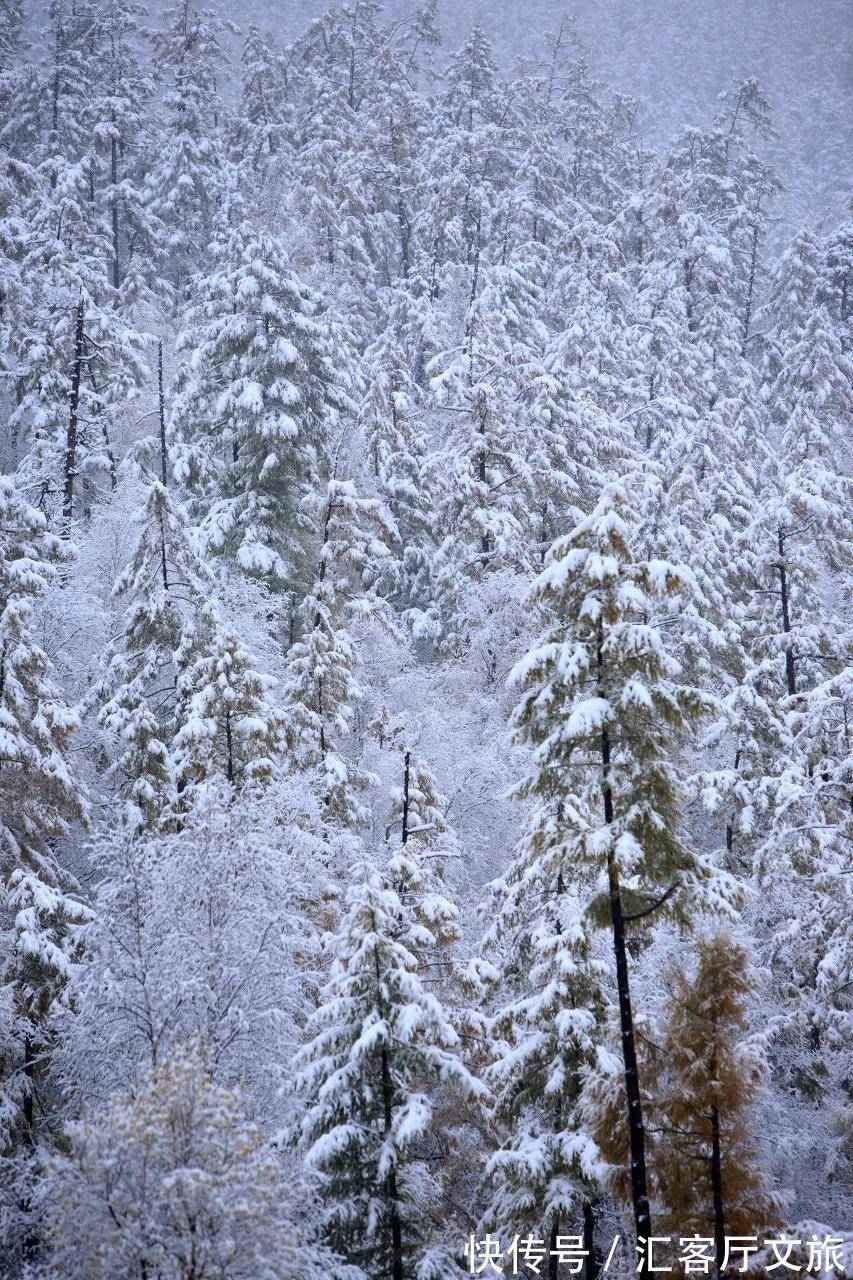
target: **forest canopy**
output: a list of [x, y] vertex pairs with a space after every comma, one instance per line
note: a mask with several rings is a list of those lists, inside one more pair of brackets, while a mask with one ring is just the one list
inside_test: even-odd
[[596, 72], [602, 58], [568, 14], [532, 33], [515, 63], [502, 47], [499, 16], [449, 46], [436, 0], [386, 12], [371, 0], [329, 8], [292, 37], [188, 0], [0, 0], [0, 1275], [45, 1280], [441, 1280], [475, 1270], [470, 1242], [488, 1237], [557, 1280], [578, 1272], [561, 1240], [581, 1242], [585, 1280], [596, 1280], [613, 1239], [626, 1243], [619, 1274], [649, 1273], [648, 1241], [677, 1270], [685, 1237], [708, 1241], [705, 1274], [732, 1274], [729, 1238], [755, 1238], [752, 1273], [772, 1269], [769, 1240], [837, 1240], [837, 1266], [798, 1251], [792, 1270], [853, 1275], [853, 668], [851, 664], [853, 221], [837, 195], [845, 167], [827, 142], [809, 199], [779, 104], [757, 76], [726, 79], [694, 110], [646, 125], [643, 104]]

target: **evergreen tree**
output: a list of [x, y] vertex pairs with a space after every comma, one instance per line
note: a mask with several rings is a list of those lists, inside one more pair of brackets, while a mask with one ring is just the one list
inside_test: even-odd
[[574, 888], [575, 862], [562, 828], [562, 806], [540, 806], [508, 872], [490, 887], [497, 918], [489, 936], [497, 951], [495, 984], [503, 1000], [491, 1018], [492, 1056], [487, 1078], [494, 1089], [497, 1148], [488, 1161], [489, 1201], [481, 1226], [506, 1238], [530, 1236], [548, 1241], [550, 1279], [557, 1277], [557, 1242], [582, 1215], [585, 1246], [594, 1258], [593, 1242], [595, 1185], [601, 1174], [599, 1154], [582, 1118], [580, 1107], [583, 1074], [594, 1061], [604, 1008], [604, 967], [592, 958], [592, 939]]
[[169, 278], [179, 298], [188, 294], [189, 282], [198, 270], [213, 232], [216, 215], [224, 193], [227, 169], [220, 128], [217, 73], [223, 61], [221, 36], [231, 25], [211, 10], [199, 7], [194, 0], [178, 0], [162, 14], [162, 26], [150, 32], [153, 70], [164, 86], [165, 129], [149, 178], [152, 212], [169, 230]]
[[31, 223], [22, 244], [21, 278], [25, 286], [19, 295], [13, 349], [16, 404], [10, 419], [25, 482], [37, 505], [68, 522], [86, 511], [99, 473], [107, 472], [115, 483], [114, 424], [146, 374], [142, 356], [144, 336], [115, 313], [108, 277], [109, 241], [91, 216], [87, 166], [58, 158], [45, 161], [33, 199]]
[[460, 1060], [458, 1035], [438, 999], [428, 991], [410, 943], [411, 926], [404, 905], [386, 877], [368, 863], [356, 870], [347, 912], [328, 944], [333, 968], [320, 1005], [310, 1025], [311, 1039], [298, 1057], [298, 1085], [308, 1104], [300, 1129], [308, 1168], [316, 1172], [325, 1204], [323, 1227], [327, 1240], [350, 1261], [370, 1266], [372, 1274], [396, 1280], [447, 1276], [457, 1252], [447, 1240], [430, 1241], [426, 1229], [431, 1206], [439, 1192], [423, 1143], [429, 1137], [437, 1093], [450, 1090], [462, 1099], [477, 1100], [485, 1091]]
[[74, 927], [88, 916], [73, 878], [63, 867], [55, 845], [88, 817], [85, 793], [72, 758], [72, 737], [78, 722], [57, 685], [46, 654], [36, 641], [35, 606], [71, 558], [70, 548], [47, 531], [44, 517], [27, 503], [12, 477], [0, 476], [0, 859], [2, 863], [2, 900], [0, 904], [0, 988], [9, 1022], [9, 1036], [4, 1038], [0, 1084], [0, 1141], [4, 1150], [2, 1199], [16, 1199], [15, 1218], [24, 1218], [17, 1239], [5, 1241], [11, 1255], [19, 1248], [31, 1255], [34, 1243], [28, 1182], [32, 1161], [56, 1122], [55, 1100], [46, 1085], [55, 1038], [53, 1015], [71, 973]]
[[261, 168], [287, 148], [289, 119], [286, 63], [268, 34], [252, 23], [247, 28], [241, 56], [242, 72], [242, 90], [240, 108], [232, 130], [232, 151], [238, 161], [246, 161], [255, 169]]
[[97, 170], [93, 185], [110, 241], [110, 281], [113, 289], [127, 302], [150, 297], [153, 290], [163, 289], [159, 273], [163, 255], [160, 245], [166, 236], [166, 227], [153, 215], [147, 177], [155, 149], [150, 122], [153, 113], [154, 79], [138, 53], [140, 6], [133, 0], [109, 0], [99, 7], [98, 19], [93, 111], [94, 161]]
[[317, 314], [317, 297], [294, 276], [279, 237], [254, 231], [244, 220], [232, 229], [223, 226], [214, 267], [200, 286], [199, 300], [190, 307], [178, 347], [190, 354], [179, 375], [173, 417], [179, 433], [176, 472], [194, 494], [194, 506], [212, 550], [233, 555], [242, 570], [263, 576], [271, 586], [295, 588], [306, 527], [300, 503], [328, 472], [329, 423], [349, 403], [340, 384], [340, 353], [332, 351], [327, 326]]
[[374, 591], [394, 532], [379, 502], [359, 496], [352, 481], [331, 480], [306, 506], [319, 537], [319, 554], [315, 580], [300, 604], [297, 619], [303, 628], [288, 650], [284, 692], [290, 711], [290, 733], [295, 757], [302, 768], [317, 771], [316, 780], [330, 819], [352, 828], [365, 816], [356, 795], [369, 781], [363, 771], [344, 757], [338, 742], [348, 733], [355, 706], [363, 697], [357, 676], [358, 658], [350, 625], [358, 618], [369, 618], [379, 605]]
[[[521, 788], [523, 795], [564, 800], [566, 830], [562, 840], [578, 868], [588, 867], [597, 880], [583, 907], [592, 923], [610, 928], [615, 953], [630, 1148], [632, 1199], [638, 1243], [652, 1235], [641, 1096], [626, 943], [631, 924], [654, 914], [684, 915], [696, 910], [697, 901], [726, 910], [735, 887], [683, 844], [678, 831], [683, 785], [673, 759], [675, 737], [709, 706], [704, 694], [678, 682], [680, 667], [667, 651], [655, 622], [655, 610], [667, 596], [691, 591], [690, 574], [664, 561], [635, 560], [631, 548], [637, 519], [625, 484], [607, 485], [593, 514], [555, 543], [532, 593], [532, 602], [553, 609], [557, 616], [543, 639], [515, 669], [513, 679], [525, 691], [515, 715], [516, 733], [533, 746], [533, 770]], [[648, 1268], [648, 1254], [642, 1251], [640, 1267]]]
[[434, 452], [428, 463], [431, 486], [437, 494], [435, 574], [445, 619], [445, 645], [451, 652], [469, 641], [466, 602], [471, 586], [508, 567], [516, 571], [529, 567], [533, 538], [529, 523], [535, 489], [533, 432], [520, 404], [520, 389], [533, 365], [537, 346], [544, 339], [543, 327], [536, 319], [539, 285], [539, 263], [520, 252], [504, 265], [480, 268], [485, 281], [472, 292], [462, 347], [436, 356], [429, 367], [433, 392], [439, 405], [446, 406], [452, 418], [443, 447]]
[[[447, 880], [448, 864], [459, 858], [458, 838], [448, 827], [443, 811], [446, 802], [439, 792], [434, 775], [421, 757], [406, 750], [402, 762], [402, 786], [392, 791], [392, 804], [386, 834], [394, 841], [399, 827], [399, 843], [391, 848], [386, 870], [401, 901], [415, 924], [422, 927], [425, 946], [416, 952], [425, 969], [432, 968], [438, 988], [450, 999], [454, 965], [448, 948], [460, 938], [459, 910], [448, 897]], [[415, 945], [416, 938], [413, 931], [411, 945]]]
[[99, 720], [108, 737], [107, 753], [121, 786], [141, 821], [153, 826], [159, 822], [170, 784], [169, 761], [172, 741], [179, 725], [178, 684], [181, 671], [191, 663], [207, 626], [212, 575], [194, 547], [189, 533], [187, 516], [162, 483], [153, 482], [137, 518], [140, 528], [127, 565], [120, 573], [112, 589], [115, 599], [127, 602], [121, 631], [104, 655], [103, 670], [86, 702], [98, 707]]
[[96, 82], [93, 73], [97, 46], [99, 7], [95, 0], [83, 0], [69, 4], [67, 0], [49, 0], [45, 17], [48, 42], [48, 65], [42, 90], [47, 106], [46, 118], [40, 141], [38, 160], [48, 159], [73, 165], [79, 164], [91, 182], [94, 176], [92, 151], [94, 118], [92, 98], [87, 94], [87, 86]]
[[399, 554], [390, 570], [382, 591], [401, 611], [416, 638], [434, 637], [439, 626], [433, 599], [433, 578], [432, 547], [435, 522], [435, 496], [429, 473], [431, 458], [423, 397], [412, 370], [422, 354], [410, 350], [412, 297], [401, 289], [393, 295], [386, 326], [380, 337], [366, 350], [362, 362], [365, 391], [360, 408], [360, 417], [371, 478], [399, 534]]
[[256, 669], [254, 659], [231, 628], [225, 627], [211, 609], [208, 627], [197, 645], [198, 656], [181, 670], [177, 683], [177, 730], [172, 741], [169, 762], [170, 781], [177, 790], [173, 805], [182, 808], [192, 801], [194, 790], [204, 782], [222, 776], [233, 788], [268, 781], [285, 746], [285, 718], [271, 695], [277, 681]]

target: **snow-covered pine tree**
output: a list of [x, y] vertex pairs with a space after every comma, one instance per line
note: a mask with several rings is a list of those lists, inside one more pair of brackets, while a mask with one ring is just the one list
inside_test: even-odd
[[56, 156], [45, 161], [29, 206], [29, 226], [21, 244], [21, 276], [24, 286], [19, 296], [12, 352], [16, 403], [11, 417], [24, 484], [37, 505], [67, 522], [82, 515], [91, 501], [99, 472], [116, 476], [112, 438], [114, 421], [144, 379], [143, 335], [114, 311], [109, 278], [110, 242], [91, 214], [88, 167], [82, 162], [68, 162]]
[[153, 292], [164, 289], [159, 274], [167, 228], [153, 215], [147, 177], [156, 149], [152, 128], [154, 88], [153, 77], [139, 50], [139, 17], [145, 12], [135, 0], [105, 0], [98, 9], [92, 107], [95, 174], [91, 183], [110, 242], [110, 281], [119, 298], [127, 303], [151, 299]]
[[285, 749], [286, 718], [273, 693], [278, 681], [257, 669], [255, 659], [232, 628], [224, 624], [215, 608], [208, 608], [202, 633], [193, 645], [197, 656], [191, 661], [178, 654], [179, 672], [176, 693], [176, 730], [169, 754], [168, 771], [172, 788], [171, 807], [175, 813], [193, 804], [198, 786], [221, 777], [233, 788], [252, 787], [269, 781]]
[[43, 119], [38, 160], [50, 158], [72, 164], [81, 163], [89, 178], [93, 178], [92, 151], [94, 118], [92, 110], [93, 102], [86, 89], [97, 79], [93, 73], [97, 47], [99, 6], [96, 0], [84, 0], [71, 4], [64, 0], [50, 0], [44, 18], [48, 52], [41, 90], [48, 109], [38, 112]]
[[521, 404], [521, 391], [534, 364], [536, 348], [545, 342], [544, 327], [538, 319], [541, 259], [535, 246], [529, 254], [526, 247], [499, 264], [478, 263], [473, 273], [462, 343], [436, 355], [428, 367], [434, 400], [450, 417], [442, 445], [433, 451], [427, 466], [428, 481], [435, 493], [435, 580], [446, 633], [443, 643], [449, 652], [459, 652], [470, 640], [470, 602], [465, 598], [490, 575], [505, 568], [518, 573], [530, 567], [539, 530], [535, 528], [536, 453], [530, 419]]
[[[534, 538], [537, 568], [554, 539], [570, 530], [581, 516], [591, 509], [606, 478], [624, 470], [633, 452], [629, 407], [636, 374], [629, 350], [624, 301], [613, 288], [607, 261], [616, 248], [590, 223], [575, 228], [566, 245], [573, 245], [573, 260], [558, 273], [548, 299], [550, 326], [545, 345], [535, 356], [524, 397], [530, 419], [525, 440], [533, 471], [532, 500], [538, 518], [531, 531]], [[587, 246], [581, 254], [576, 247], [580, 242]]]
[[[516, 736], [533, 747], [532, 771], [519, 788], [522, 795], [565, 802], [562, 843], [578, 868], [588, 868], [594, 885], [582, 904], [588, 921], [611, 932], [615, 958], [631, 1165], [632, 1200], [638, 1241], [652, 1235], [643, 1119], [626, 942], [633, 923], [655, 915], [690, 916], [703, 905], [726, 911], [736, 894], [734, 884], [683, 843], [679, 831], [683, 784], [675, 761], [676, 737], [709, 708], [709, 700], [699, 690], [679, 683], [680, 667], [665, 647], [655, 616], [668, 595], [691, 592], [690, 572], [665, 561], [634, 559], [637, 514], [627, 482], [608, 484], [592, 514], [553, 546], [530, 598], [555, 614], [543, 638], [515, 668], [512, 679], [524, 692], [514, 717]], [[640, 1267], [648, 1267], [648, 1253], [643, 1249]]]
[[103, 655], [103, 670], [86, 702], [98, 708], [98, 719], [107, 736], [107, 755], [121, 789], [137, 813], [136, 820], [150, 826], [159, 823], [170, 784], [169, 753], [178, 725], [178, 683], [181, 667], [191, 664], [207, 623], [208, 601], [213, 581], [211, 572], [192, 544], [187, 514], [161, 482], [153, 482], [137, 515], [139, 528], [128, 563], [115, 580], [113, 598], [126, 602], [120, 632]]
[[357, 676], [358, 658], [351, 628], [358, 619], [367, 620], [379, 608], [375, 588], [396, 534], [380, 501], [359, 496], [352, 481], [334, 479], [304, 503], [304, 512], [310, 519], [319, 545], [315, 577], [291, 624], [300, 628], [287, 653], [284, 694], [289, 711], [289, 731], [295, 759], [303, 769], [316, 772], [316, 783], [330, 820], [350, 828], [358, 825], [364, 816], [357, 792], [369, 781], [363, 770], [345, 758], [339, 741], [347, 735], [355, 706], [363, 697]]
[[295, 589], [304, 565], [305, 520], [300, 503], [329, 473], [330, 422], [349, 404], [341, 384], [347, 365], [340, 352], [332, 351], [328, 328], [318, 312], [318, 298], [294, 275], [281, 237], [255, 230], [239, 214], [239, 222], [232, 229], [224, 216], [212, 268], [199, 285], [197, 300], [189, 308], [178, 346], [188, 355], [178, 377], [173, 414], [179, 438], [175, 449], [177, 478], [190, 487], [193, 510], [213, 551], [232, 555], [243, 571], [262, 576], [271, 587]]
[[849, 355], [851, 348], [850, 319], [853, 312], [853, 219], [849, 217], [823, 240], [816, 292], [816, 299], [832, 316], [846, 353]]
[[298, 104], [295, 127], [294, 182], [291, 197], [296, 220], [306, 228], [306, 254], [336, 291], [340, 287], [346, 295], [353, 284], [359, 292], [359, 310], [370, 310], [375, 291], [376, 272], [383, 263], [377, 233], [381, 236], [384, 219], [377, 215], [369, 176], [384, 163], [376, 154], [377, 146], [386, 147], [386, 138], [371, 116], [377, 86], [376, 57], [383, 40], [378, 23], [379, 6], [371, 0], [359, 0], [359, 4], [330, 10], [311, 24], [288, 53], [289, 83], [295, 87]]
[[771, 371], [778, 364], [769, 395], [772, 418], [769, 428], [772, 453], [763, 466], [761, 499], [750, 530], [752, 591], [751, 634], [755, 659], [777, 664], [777, 695], [791, 699], [822, 680], [833, 659], [835, 626], [814, 610], [811, 583], [816, 565], [822, 561], [831, 572], [837, 572], [838, 555], [848, 552], [853, 540], [850, 512], [851, 486], [843, 462], [844, 443], [842, 424], [851, 411], [853, 371], [829, 313], [814, 299], [818, 253], [813, 237], [801, 234], [787, 257], [788, 278], [778, 277], [774, 294], [778, 318], [768, 341]]
[[[845, 1048], [853, 1028], [853, 917], [850, 909], [853, 886], [849, 858], [844, 850], [853, 836], [853, 805], [850, 801], [850, 777], [853, 770], [853, 683], [849, 664], [810, 689], [790, 719], [792, 756], [774, 796], [775, 802], [768, 844], [775, 845], [795, 874], [789, 891], [796, 906], [778, 940], [778, 954], [792, 948], [802, 959], [794, 967], [793, 987], [809, 1011], [799, 1021], [808, 1028], [809, 1039], [832, 1056], [842, 1073], [846, 1065]], [[812, 963], [802, 965], [804, 950]], [[770, 848], [766, 852], [769, 869]]]
[[425, 195], [425, 228], [431, 261], [428, 274], [432, 280], [436, 269], [447, 258], [464, 264], [468, 302], [478, 294], [478, 268], [488, 241], [497, 188], [506, 176], [509, 158], [502, 144], [502, 109], [507, 105], [499, 82], [493, 48], [483, 28], [476, 25], [463, 45], [452, 56], [444, 74], [444, 89], [432, 127], [435, 136], [425, 139], [430, 155], [429, 183]]
[[551, 248], [565, 233], [566, 193], [572, 182], [572, 171], [566, 156], [564, 94], [572, 77], [572, 51], [579, 48], [573, 22], [564, 19], [557, 31], [549, 34], [542, 55], [527, 62], [512, 89], [517, 104], [509, 122], [514, 131], [513, 147], [517, 153], [512, 184], [501, 196], [499, 204], [504, 245], [516, 247], [528, 239]]
[[263, 169], [274, 157], [279, 157], [290, 141], [288, 137], [289, 112], [286, 63], [269, 33], [252, 23], [247, 27], [241, 55], [242, 87], [240, 106], [231, 131], [231, 154], [239, 162], [245, 162], [255, 170]]
[[459, 858], [458, 839], [445, 820], [444, 811], [446, 802], [439, 792], [436, 780], [426, 761], [416, 753], [405, 749], [402, 758], [401, 786], [394, 788], [386, 833], [391, 843], [386, 869], [395, 889], [412, 921], [423, 927], [426, 949], [416, 951], [425, 969], [434, 965], [436, 981], [445, 992], [453, 976], [448, 970], [447, 948], [460, 937], [458, 909], [447, 895], [446, 876], [448, 865]]
[[4, 177], [4, 187], [16, 170], [24, 166], [28, 168], [40, 159], [41, 129], [40, 104], [42, 100], [42, 88], [36, 68], [33, 64], [30, 44], [26, 37], [24, 5], [18, 0], [7, 0], [0, 11], [0, 106], [3, 123], [0, 127], [0, 147], [7, 162], [8, 169]]
[[380, 337], [365, 350], [361, 365], [365, 390], [359, 411], [370, 476], [399, 534], [399, 554], [388, 568], [388, 577], [382, 592], [400, 611], [417, 639], [435, 638], [439, 626], [432, 598], [432, 549], [435, 524], [434, 496], [427, 472], [430, 460], [429, 438], [423, 397], [412, 370], [424, 356], [418, 333], [412, 332], [416, 299], [408, 289], [400, 288], [392, 295], [387, 322]]
[[594, 1191], [600, 1172], [598, 1150], [582, 1118], [579, 1107], [584, 1073], [593, 1062], [604, 1013], [606, 968], [593, 958], [593, 940], [577, 894], [575, 854], [562, 828], [563, 803], [540, 804], [507, 872], [489, 888], [496, 918], [486, 938], [495, 953], [495, 988], [501, 1000], [489, 1019], [491, 1059], [486, 1078], [493, 1088], [496, 1149], [487, 1163], [488, 1201], [481, 1223], [482, 1230], [496, 1232], [505, 1240], [530, 1236], [549, 1242], [548, 1280], [557, 1280], [557, 1239], [582, 1222], [584, 1245], [594, 1259]]
[[368, 118], [371, 129], [368, 142], [376, 158], [375, 171], [372, 175], [377, 204], [381, 211], [381, 219], [374, 216], [371, 222], [379, 224], [374, 231], [391, 283], [400, 278], [407, 280], [420, 256], [418, 239], [419, 223], [416, 212], [417, 195], [423, 183], [422, 157], [419, 144], [423, 126], [412, 78], [413, 72], [411, 62], [417, 50], [408, 50], [384, 38], [378, 44], [375, 64], [373, 100], [370, 104]]
[[850, 518], [851, 486], [843, 464], [845, 441], [843, 426], [853, 410], [853, 361], [844, 351], [840, 337], [828, 312], [818, 304], [812, 306], [801, 328], [789, 333], [782, 349], [782, 366], [772, 389], [771, 410], [782, 427], [780, 437], [783, 460], [785, 515], [780, 527], [787, 535], [791, 526], [811, 521], [816, 526], [812, 538], [827, 545], [830, 535], [838, 551], [847, 550], [853, 542], [853, 523]]
[[152, 47], [152, 65], [158, 80], [166, 86], [163, 101], [165, 120], [157, 153], [148, 178], [151, 211], [169, 230], [169, 278], [179, 299], [186, 298], [189, 282], [202, 265], [226, 184], [227, 164], [222, 138], [217, 74], [224, 59], [221, 43], [223, 32], [233, 25], [193, 0], [177, 0], [163, 11], [160, 28], [149, 31]]
[[[55, 845], [88, 816], [85, 792], [73, 760], [71, 740], [78, 720], [59, 690], [46, 655], [36, 640], [35, 606], [73, 555], [68, 545], [47, 531], [45, 517], [29, 505], [13, 478], [3, 475], [0, 479], [0, 866], [2, 870], [0, 973], [3, 1006], [10, 1012], [10, 1035], [3, 1044], [0, 1080], [0, 1141], [5, 1154], [2, 1171], [2, 1197], [5, 1202], [15, 1181], [16, 1157], [32, 1158], [56, 1120], [54, 1101], [45, 1087], [54, 1040], [52, 1016], [72, 968], [70, 932], [88, 916], [72, 876], [63, 868]], [[17, 1203], [16, 1209], [27, 1219], [27, 1204]], [[22, 1243], [20, 1239], [3, 1244], [11, 1251]], [[33, 1226], [23, 1226], [25, 1247]]]
[[297, 1058], [297, 1085], [308, 1106], [300, 1127], [307, 1166], [316, 1176], [324, 1203], [323, 1232], [328, 1242], [350, 1262], [361, 1263], [390, 1280], [440, 1280], [452, 1271], [460, 1254], [443, 1229], [431, 1239], [430, 1225], [440, 1187], [425, 1146], [439, 1094], [447, 1091], [470, 1103], [482, 1098], [486, 1090], [462, 1063], [456, 1029], [437, 997], [428, 989], [410, 941], [411, 921], [389, 879], [368, 862], [356, 868], [344, 918], [327, 943], [333, 966], [320, 1005], [309, 1026], [311, 1038]]
[[[844, 997], [839, 1008], [835, 969], [844, 970], [850, 938], [836, 911], [844, 898], [832, 884], [839, 869], [839, 836], [846, 822], [846, 802], [838, 803], [838, 771], [850, 754], [843, 732], [845, 671], [851, 645], [845, 616], [833, 616], [834, 584], [853, 544], [850, 483], [845, 463], [842, 421], [850, 414], [852, 370], [831, 314], [815, 299], [819, 250], [812, 236], [800, 235], [789, 255], [789, 287], [779, 278], [773, 297], [778, 319], [769, 339], [770, 368], [779, 367], [770, 389], [772, 459], [768, 462], [748, 556], [752, 600], [747, 631], [761, 693], [774, 708], [778, 729], [765, 763], [763, 790], [771, 818], [758, 849], [757, 871], [765, 891], [765, 928], [772, 955], [779, 996], [793, 1032], [795, 1048], [775, 1064], [805, 1096], [815, 1099], [834, 1090], [845, 1069], [829, 1044], [838, 1044], [837, 1018], [844, 1015]], [[814, 589], [821, 579], [830, 585], [826, 592]]]

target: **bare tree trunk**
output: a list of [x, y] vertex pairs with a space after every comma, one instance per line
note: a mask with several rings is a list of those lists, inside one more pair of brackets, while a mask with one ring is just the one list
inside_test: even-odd
[[559, 1264], [557, 1250], [557, 1242], [560, 1229], [560, 1222], [559, 1215], [555, 1214], [551, 1224], [549, 1242], [549, 1262], [548, 1267], [547, 1280], [558, 1280], [558, 1268]]
[[[35, 1155], [36, 1146], [34, 1104], [35, 1088], [35, 1075], [34, 1048], [30, 1037], [26, 1036], [24, 1042], [24, 1061], [23, 1070], [26, 1080], [22, 1104], [22, 1112], [24, 1128], [23, 1142], [29, 1153], [31, 1158]], [[33, 1207], [31, 1197], [25, 1193], [19, 1205], [27, 1220], [21, 1247], [21, 1254], [24, 1261], [34, 1262], [38, 1257], [40, 1243], [36, 1225], [36, 1217], [30, 1217]]]
[[[167, 461], [165, 415], [165, 403], [163, 381], [162, 338], [158, 343], [158, 392], [161, 480], [164, 488], [167, 488]], [[165, 524], [161, 518], [160, 533], [160, 546], [161, 572], [164, 589], [168, 597], [169, 590]]]
[[111, 206], [111, 225], [113, 256], [112, 269], [112, 279], [113, 287], [118, 290], [121, 280], [120, 254], [119, 217], [117, 189], [118, 179], [117, 141], [114, 135], [110, 142], [111, 185], [112, 189]]
[[747, 291], [742, 329], [742, 345], [741, 349], [742, 355], [746, 355], [747, 345], [749, 340], [755, 285], [759, 236], [758, 226], [753, 226], [750, 253], [750, 263], [747, 284]]
[[118, 483], [117, 478], [117, 467], [115, 455], [111, 442], [108, 428], [106, 422], [102, 416], [101, 421], [101, 432], [104, 443], [105, 452], [108, 460], [111, 489], [113, 493], [117, 490]]
[[715, 1261], [718, 1276], [722, 1276], [725, 1253], [725, 1228], [722, 1183], [722, 1166], [720, 1136], [719, 1114], [717, 1106], [713, 1105], [711, 1109], [712, 1140], [711, 1173], [714, 1223]]
[[[645, 1140], [628, 969], [624, 921], [618, 872], [614, 856], [610, 850], [607, 863], [612, 931], [615, 956], [630, 1149], [630, 1167], [632, 1196], [637, 1242], [649, 1240], [652, 1235], [645, 1152]], [[613, 798], [610, 780], [611, 750], [609, 731], [604, 727], [601, 736], [601, 750], [605, 823], [611, 825], [614, 818]], [[647, 1244], [640, 1249], [639, 1275], [649, 1275], [649, 1257]], [[602, 677], [603, 658], [599, 642], [597, 657], [599, 685]]]
[[[402, 1245], [402, 1231], [398, 1207], [398, 1191], [395, 1169], [392, 1167], [387, 1176], [386, 1182], [389, 1210], [389, 1217], [391, 1229], [392, 1263], [392, 1280], [405, 1280], [403, 1264]], [[384, 1119], [386, 1136], [390, 1132], [392, 1124], [392, 1094], [387, 1051], [383, 1048], [381, 1056]]]
[[[782, 612], [783, 631], [787, 636], [791, 630], [788, 589], [784, 547], [785, 535], [780, 528], [778, 532], [778, 537], [780, 589]], [[789, 696], [794, 696], [796, 692], [795, 659], [792, 645], [788, 643], [785, 650], [785, 668], [787, 692]]]
[[583, 1217], [583, 1245], [586, 1256], [585, 1267], [585, 1280], [597, 1280], [600, 1272], [600, 1261], [595, 1244], [595, 1210], [591, 1201], [585, 1198], [582, 1205]]
[[403, 797], [402, 822], [402, 845], [407, 843], [409, 831], [409, 804], [410, 782], [410, 766], [411, 754], [406, 750], [404, 758], [404, 774]]
[[234, 767], [233, 750], [232, 729], [230, 712], [226, 710], [225, 722], [227, 761], [227, 765], [226, 774], [228, 782], [233, 784], [234, 780]]
[[73, 515], [78, 435], [78, 419], [80, 390], [83, 361], [84, 337], [84, 302], [82, 296], [77, 306], [75, 330], [75, 346], [71, 377], [71, 384], [64, 470], [63, 515], [66, 520], [70, 520]]
[[164, 385], [163, 372], [163, 349], [162, 338], [158, 343], [158, 395], [161, 481], [163, 486], [167, 488], [167, 452]]
[[[735, 815], [733, 813], [726, 825], [726, 848], [729, 859], [731, 862], [734, 848], [734, 821]], [[740, 748], [737, 748], [735, 753], [734, 766], [735, 772], [739, 769], [741, 753]]]
[[[645, 1133], [643, 1121], [629, 980], [623, 916], [617, 868], [611, 853], [608, 859], [608, 876], [614, 950], [616, 962], [621, 1034], [629, 1130], [631, 1187], [637, 1239], [648, 1241], [651, 1235], [651, 1225], [645, 1154]], [[640, 1257], [639, 1274], [648, 1275], [648, 1254], [644, 1247]]]

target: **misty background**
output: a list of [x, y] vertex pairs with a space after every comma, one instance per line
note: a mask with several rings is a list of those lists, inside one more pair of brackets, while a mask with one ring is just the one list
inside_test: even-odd
[[[668, 138], [686, 122], [702, 124], [713, 111], [715, 99], [733, 77], [757, 76], [772, 101], [779, 137], [765, 146], [784, 180], [786, 190], [778, 203], [779, 234], [786, 238], [792, 227], [842, 215], [850, 194], [850, 158], [853, 153], [853, 113], [851, 109], [851, 5], [844, 0], [576, 0], [568, 5], [556, 0], [444, 0], [439, 8], [444, 58], [460, 45], [477, 22], [486, 27], [504, 71], [510, 70], [516, 58], [536, 52], [566, 16], [575, 16], [579, 33], [588, 47], [590, 65], [611, 90], [630, 94], [638, 99], [637, 131], [653, 142]], [[240, 26], [256, 21], [285, 47], [307, 24], [332, 7], [326, 0], [216, 0], [212, 6]], [[411, 10], [410, 0], [389, 0], [382, 9], [390, 20], [404, 18]]]

